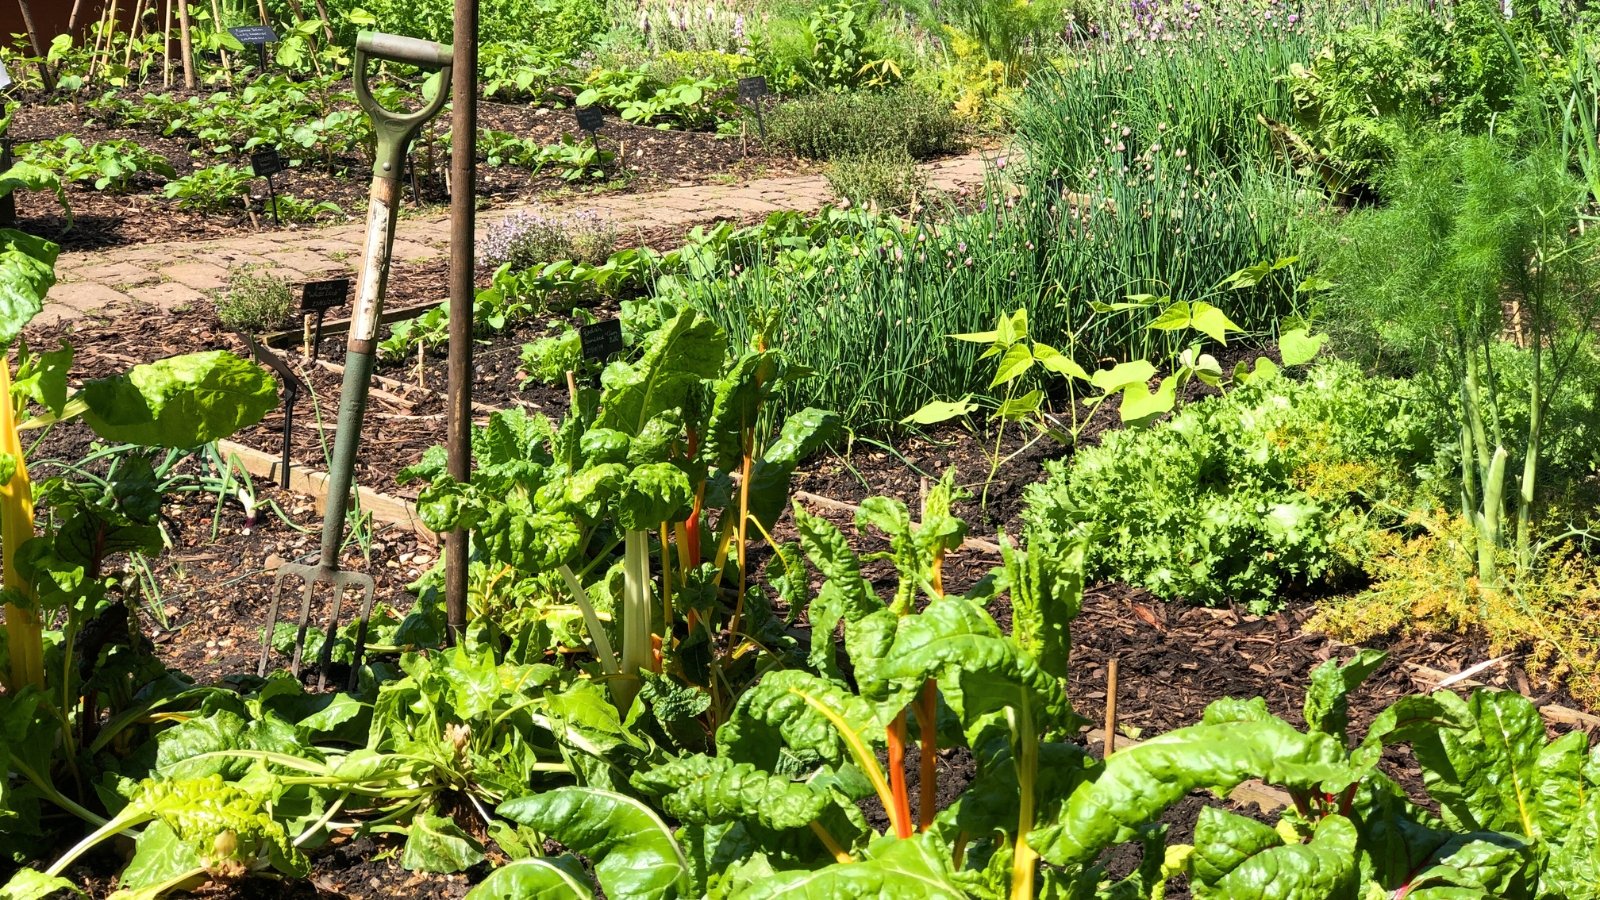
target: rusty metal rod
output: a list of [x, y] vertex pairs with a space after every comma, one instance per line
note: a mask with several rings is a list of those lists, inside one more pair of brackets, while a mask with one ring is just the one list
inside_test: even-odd
[[[472, 411], [471, 390], [475, 256], [475, 214], [479, 0], [454, 0], [453, 46], [454, 50], [450, 204], [451, 214], [448, 371], [447, 392], [447, 434], [448, 472], [460, 483], [470, 480]], [[453, 644], [466, 629], [469, 535], [460, 528], [447, 534], [445, 555], [447, 631]]]

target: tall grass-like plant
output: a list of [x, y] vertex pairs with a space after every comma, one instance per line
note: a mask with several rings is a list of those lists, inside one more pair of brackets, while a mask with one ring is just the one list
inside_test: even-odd
[[[1016, 116], [1023, 163], [1001, 163], [980, 208], [868, 247], [846, 242], [812, 272], [778, 275], [756, 263], [731, 280], [688, 285], [687, 298], [735, 335], [749, 335], [776, 309], [780, 340], [818, 376], [784, 387], [784, 408], [817, 405], [837, 410], [857, 429], [897, 422], [932, 399], [986, 391], [988, 367], [976, 365], [977, 348], [948, 341], [944, 336], [989, 329], [1000, 315], [1023, 309], [1035, 335], [1092, 371], [1102, 359], [1126, 360], [1173, 352], [1172, 337], [1145, 327], [1161, 311], [1153, 307], [1106, 315], [1105, 309], [1135, 293], [1191, 301], [1210, 295], [1230, 274], [1259, 262], [1293, 255], [1296, 223], [1322, 201], [1321, 189], [1282, 164], [1255, 111], [1287, 116], [1289, 96], [1277, 77], [1315, 38], [1295, 22], [1254, 31], [1202, 34], [1183, 40], [1115, 40], [1090, 45], [1078, 66], [1034, 80]], [[1293, 303], [1292, 284], [1276, 281], [1229, 294], [1223, 312], [1248, 332], [1269, 333]]]

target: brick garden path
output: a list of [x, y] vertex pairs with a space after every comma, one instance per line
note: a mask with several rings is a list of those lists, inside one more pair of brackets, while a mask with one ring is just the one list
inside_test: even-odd
[[[232, 268], [255, 265], [294, 282], [353, 273], [359, 261], [365, 226], [359, 222], [321, 228], [257, 233], [221, 239], [144, 244], [107, 250], [63, 253], [57, 263], [58, 282], [50, 291], [38, 324], [55, 324], [110, 307], [172, 309], [190, 308], [212, 290], [223, 286]], [[622, 231], [678, 226], [684, 229], [721, 218], [743, 218], [782, 210], [815, 211], [835, 198], [819, 174], [753, 180], [742, 184], [681, 186], [643, 194], [605, 196], [576, 204], [609, 218]], [[401, 262], [417, 262], [446, 256], [449, 239], [448, 214], [401, 217], [392, 258]], [[975, 152], [925, 165], [931, 187], [951, 192], [983, 183], [986, 155]], [[479, 229], [485, 228], [527, 206], [519, 204], [479, 212]]]

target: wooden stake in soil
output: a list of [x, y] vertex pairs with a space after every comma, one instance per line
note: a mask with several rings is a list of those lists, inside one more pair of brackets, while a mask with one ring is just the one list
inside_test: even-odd
[[163, 87], [170, 88], [172, 83], [172, 45], [173, 9], [173, 0], [166, 0], [165, 11], [163, 18], [164, 23], [162, 29], [163, 41], [162, 52], [163, 56], [162, 69]]
[[[452, 142], [452, 189], [450, 194], [449, 333], [447, 376], [447, 445], [449, 474], [458, 482], [470, 481], [471, 466], [473, 320], [475, 261], [476, 170], [479, 16], [479, 0], [453, 0], [453, 62], [452, 73], [454, 101], [451, 118]], [[452, 644], [466, 629], [469, 543], [467, 531], [457, 528], [446, 536], [446, 600], [447, 628]]]
[[[223, 69], [225, 81], [229, 87], [233, 86], [229, 56], [227, 51], [219, 47], [218, 52]], [[211, 0], [213, 15], [213, 20], [217, 28], [222, 29], [224, 22], [218, 0]]]
[[185, 88], [192, 91], [195, 86], [192, 58], [191, 24], [187, 6], [187, 0], [168, 0], [177, 5], [181, 36], [182, 70]]
[[1108, 660], [1107, 669], [1106, 695], [1103, 758], [1109, 758], [1114, 751], [1117, 713], [1117, 696], [1118, 658], [1114, 656]]

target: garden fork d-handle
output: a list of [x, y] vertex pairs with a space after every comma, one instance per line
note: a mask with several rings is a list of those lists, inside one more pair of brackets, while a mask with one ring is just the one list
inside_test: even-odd
[[[397, 179], [406, 150], [420, 128], [440, 111], [447, 100], [451, 81], [453, 50], [451, 46], [414, 38], [374, 32], [361, 32], [357, 39], [354, 60], [354, 82], [357, 101], [372, 121], [376, 137], [375, 177]], [[438, 69], [440, 73], [433, 98], [416, 112], [404, 113], [386, 109], [372, 95], [369, 83], [371, 59]]]

